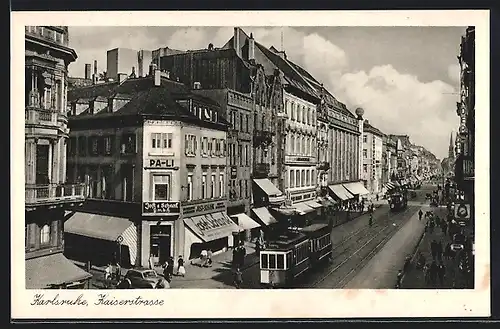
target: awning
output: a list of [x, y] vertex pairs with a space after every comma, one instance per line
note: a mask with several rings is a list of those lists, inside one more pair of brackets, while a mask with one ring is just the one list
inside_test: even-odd
[[268, 179], [254, 179], [254, 182], [269, 196], [273, 196], [275, 197], [283, 195], [283, 193]]
[[305, 204], [310, 207], [314, 209], [321, 208], [322, 206], [321, 204], [315, 201], [311, 200], [309, 201], [305, 201]]
[[26, 285], [26, 289], [44, 289], [49, 288], [53, 285], [57, 286], [67, 284], [83, 281], [92, 277], [92, 275], [81, 269], [68, 260], [62, 253], [57, 253], [46, 256], [25, 260]]
[[329, 185], [329, 189], [340, 199], [344, 201], [347, 200], [354, 198], [354, 196], [341, 185], [343, 184], [339, 184], [335, 185]]
[[137, 243], [138, 239], [137, 234], [137, 230], [132, 222], [126, 218], [107, 216], [104, 215], [76, 212], [73, 216], [64, 223], [64, 231], [68, 233], [104, 240], [120, 243], [122, 245], [128, 246], [130, 254], [130, 258], [131, 264], [134, 264], [137, 256]]
[[361, 182], [354, 182], [350, 183], [343, 184], [343, 185], [351, 194], [356, 195], [365, 195], [370, 193], [363, 185]]
[[242, 229], [245, 230], [249, 230], [258, 227], [262, 226], [256, 222], [251, 218], [247, 215], [243, 213], [239, 214], [230, 216], [232, 218], [236, 220], [236, 224]]
[[257, 217], [266, 225], [271, 225], [269, 224], [277, 223], [277, 220], [270, 214], [269, 210], [265, 207], [259, 207], [261, 208], [256, 208], [252, 209], [252, 210]]
[[292, 205], [301, 215], [309, 213], [313, 211], [314, 209], [310, 207], [305, 203], [307, 202], [298, 202], [300, 203], [295, 203]]
[[389, 182], [390, 183], [386, 183], [384, 187], [387, 189], [385, 190], [390, 190], [395, 188], [395, 185], [393, 183]]
[[221, 212], [216, 213], [186, 218], [184, 218], [185, 224], [202, 240], [205, 242], [209, 242], [218, 239], [226, 237], [231, 236], [233, 232], [238, 232], [240, 229], [225, 213]]
[[296, 215], [297, 211], [298, 210], [294, 207], [286, 206], [282, 206], [278, 207], [272, 207], [271, 209], [284, 216], [291, 216]]

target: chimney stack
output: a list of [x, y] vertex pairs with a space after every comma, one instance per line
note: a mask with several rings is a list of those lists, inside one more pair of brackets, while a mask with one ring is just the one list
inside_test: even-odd
[[91, 64], [85, 64], [85, 79], [87, 80], [91, 79]]
[[236, 27], [234, 28], [233, 45], [233, 46], [237, 54], [240, 58], [241, 56], [240, 40], [239, 35], [239, 29], [240, 28]]
[[98, 80], [98, 76], [97, 71], [98, 69], [97, 64], [97, 60], [94, 60], [94, 69], [93, 80], [93, 84], [97, 84], [96, 83]]
[[132, 67], [132, 72], [130, 76], [132, 78], [136, 78], [135, 67]]
[[248, 47], [248, 60], [255, 60], [255, 41], [253, 37], [253, 33], [251, 33], [248, 42], [249, 42]]

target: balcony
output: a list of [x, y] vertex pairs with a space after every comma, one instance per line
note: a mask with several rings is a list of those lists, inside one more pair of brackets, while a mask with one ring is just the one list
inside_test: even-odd
[[58, 113], [54, 111], [46, 110], [41, 109], [33, 107], [27, 107], [25, 110], [25, 124], [28, 125], [30, 124], [33, 125], [58, 126]]
[[330, 169], [330, 163], [328, 162], [322, 162], [318, 164], [317, 167], [318, 170], [327, 171]]
[[270, 164], [268, 163], [258, 163], [254, 165], [253, 172], [253, 177], [256, 178], [266, 178], [269, 176], [270, 170]]
[[77, 184], [49, 184], [37, 185], [25, 184], [25, 207], [61, 205], [62, 204], [79, 202], [83, 202], [86, 197], [86, 185], [82, 183]]

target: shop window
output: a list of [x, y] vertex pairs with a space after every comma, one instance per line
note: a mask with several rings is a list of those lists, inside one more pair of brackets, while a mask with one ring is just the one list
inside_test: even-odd
[[40, 230], [40, 245], [46, 245], [50, 244], [50, 242], [51, 228], [49, 224], [46, 224], [42, 226]]
[[170, 187], [171, 189], [170, 179], [171, 179], [170, 175], [154, 175], [153, 177], [154, 195], [154, 200], [164, 201], [170, 199]]

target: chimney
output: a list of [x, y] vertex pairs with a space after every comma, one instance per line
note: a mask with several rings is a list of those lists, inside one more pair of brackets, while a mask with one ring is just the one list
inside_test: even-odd
[[201, 83], [197, 81], [198, 82], [194, 82], [193, 86], [193, 90], [194, 89], [196, 90], [201, 89]]
[[127, 74], [121, 73], [119, 73], [118, 76], [118, 82], [120, 83], [124, 82], [127, 78]]
[[154, 70], [154, 85], [157, 86], [161, 86], [161, 74], [160, 70]]
[[239, 35], [239, 28], [237, 27], [234, 28], [233, 45], [234, 50], [235, 48], [236, 53], [240, 58], [241, 56], [240, 40]]
[[85, 64], [85, 79], [87, 80], [91, 79], [91, 64]]
[[132, 67], [132, 72], [130, 76], [130, 78], [136, 78], [135, 67]]
[[97, 60], [94, 60], [94, 69], [93, 80], [93, 84], [97, 84], [96, 83], [98, 80], [98, 76], [97, 71], [98, 69], [97, 64]]
[[255, 41], [253, 37], [253, 33], [251, 33], [248, 42], [249, 42], [248, 47], [248, 60], [255, 60]]

